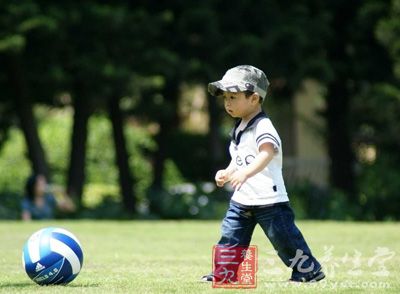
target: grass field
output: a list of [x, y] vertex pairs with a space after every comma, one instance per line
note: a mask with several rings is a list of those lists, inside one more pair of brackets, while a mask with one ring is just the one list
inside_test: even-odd
[[[211, 258], [212, 245], [219, 239], [219, 222], [211, 221], [77, 221], [25, 222], [0, 222], [0, 293], [164, 293], [323, 293], [400, 293], [400, 223], [297, 222], [318, 259], [323, 263], [328, 278], [319, 283], [300, 285], [286, 282], [290, 273], [272, 251], [272, 247], [264, 237], [260, 228], [256, 229], [253, 244], [258, 246], [259, 256], [258, 285], [256, 289], [215, 289], [209, 284], [199, 282], [199, 277], [211, 271]], [[21, 251], [24, 243], [31, 233], [45, 226], [59, 226], [72, 231], [81, 241], [84, 252], [84, 265], [78, 277], [70, 285], [42, 287], [35, 284], [27, 277], [21, 265]]]

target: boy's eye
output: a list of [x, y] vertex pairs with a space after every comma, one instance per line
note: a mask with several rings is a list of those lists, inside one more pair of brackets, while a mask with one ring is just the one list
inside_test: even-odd
[[233, 100], [237, 98], [235, 95], [226, 95], [225, 97], [224, 95], [224, 100]]

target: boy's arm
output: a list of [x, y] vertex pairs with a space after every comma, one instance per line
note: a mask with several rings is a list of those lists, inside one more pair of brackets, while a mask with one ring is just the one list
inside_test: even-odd
[[232, 174], [237, 170], [235, 163], [234, 163], [232, 159], [230, 163], [228, 166], [225, 170], [227, 174], [228, 180]]
[[263, 143], [259, 148], [259, 154], [255, 158], [246, 168], [236, 171], [231, 175], [230, 179], [232, 187], [236, 190], [239, 190], [240, 188], [247, 179], [255, 175], [264, 169], [272, 159], [275, 153], [274, 147], [272, 143]]
[[217, 171], [215, 178], [216, 183], [218, 187], [222, 187], [225, 183], [229, 181], [231, 176], [236, 170], [235, 164], [234, 163], [232, 159], [231, 161], [227, 168], [220, 170]]

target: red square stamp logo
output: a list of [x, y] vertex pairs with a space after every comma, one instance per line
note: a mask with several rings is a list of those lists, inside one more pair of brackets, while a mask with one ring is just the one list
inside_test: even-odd
[[238, 246], [230, 247], [222, 245], [215, 245], [213, 248], [213, 272], [214, 278], [212, 284], [213, 288], [256, 288], [257, 284], [256, 274], [258, 265], [257, 260], [257, 248], [255, 245], [247, 246]]

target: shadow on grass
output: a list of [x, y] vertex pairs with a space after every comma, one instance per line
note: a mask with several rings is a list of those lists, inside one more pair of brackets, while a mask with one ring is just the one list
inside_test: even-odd
[[101, 285], [97, 283], [74, 283], [66, 285], [45, 285], [41, 286], [36, 284], [32, 282], [12, 282], [8, 283], [6, 282], [4, 283], [0, 283], [0, 289], [7, 288], [25, 288], [34, 286], [41, 287], [54, 287], [54, 288], [58, 287], [77, 288], [93, 288], [98, 287]]
[[9, 282], [2, 282], [4, 283], [0, 283], [0, 289], [3, 288], [24, 288], [33, 286], [36, 285], [31, 282], [13, 282], [7, 283]]
[[81, 288], [91, 288], [98, 287], [101, 285], [98, 283], [72, 283], [74, 284], [63, 285], [65, 286], [61, 285], [57, 285], [59, 286], [62, 287]]

